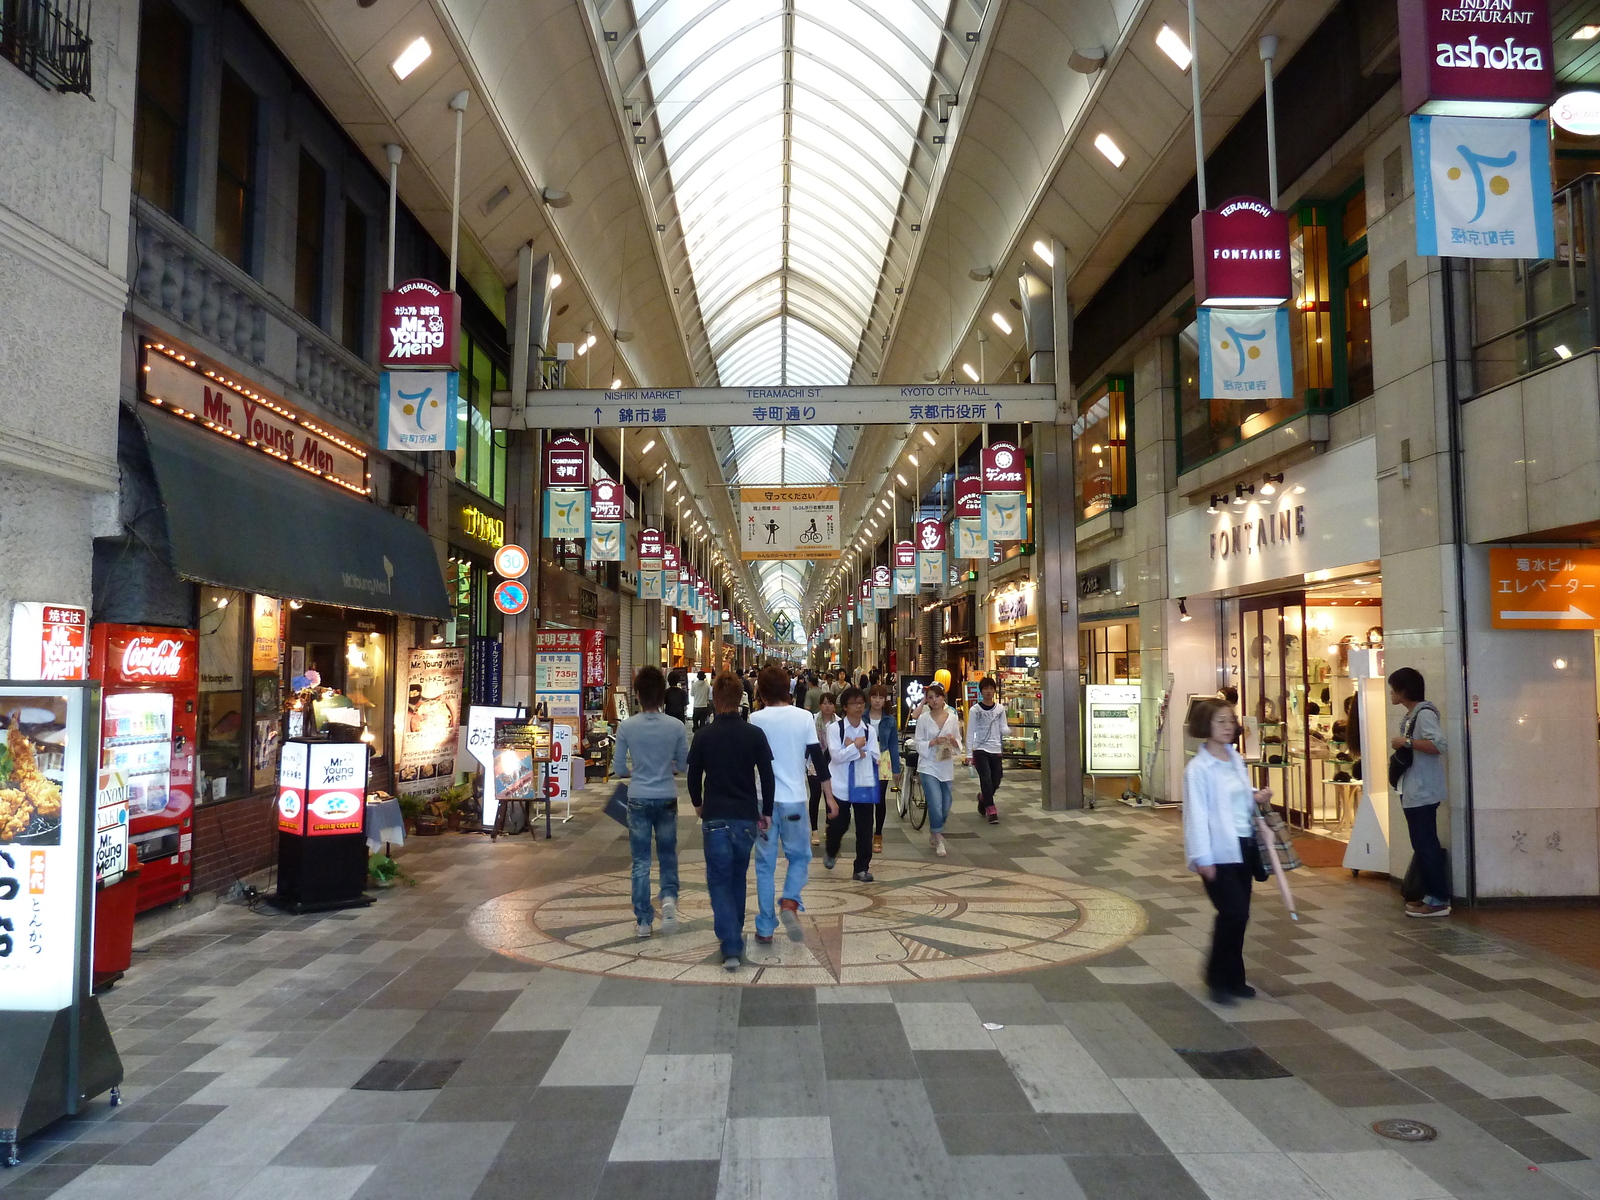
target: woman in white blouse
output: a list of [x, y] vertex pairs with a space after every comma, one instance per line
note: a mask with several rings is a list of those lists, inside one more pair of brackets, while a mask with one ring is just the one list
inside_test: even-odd
[[918, 757], [917, 768], [929, 815], [931, 845], [936, 855], [943, 857], [947, 852], [942, 831], [951, 808], [955, 761], [963, 755], [960, 718], [947, 706], [944, 687], [934, 681], [925, 690], [925, 703], [915, 724], [915, 745]]
[[1232, 707], [1220, 699], [1207, 699], [1194, 704], [1186, 731], [1204, 742], [1185, 769], [1183, 811], [1186, 854], [1189, 868], [1199, 874], [1217, 913], [1205, 980], [1214, 1003], [1229, 1004], [1255, 995], [1255, 990], [1246, 983], [1242, 951], [1249, 914], [1252, 878], [1265, 878], [1255, 836], [1256, 807], [1270, 802], [1271, 788], [1253, 789], [1244, 762], [1232, 743], [1239, 723]]

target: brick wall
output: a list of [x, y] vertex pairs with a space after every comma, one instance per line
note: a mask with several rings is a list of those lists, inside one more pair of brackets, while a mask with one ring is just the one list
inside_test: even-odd
[[276, 860], [278, 838], [275, 821], [274, 792], [200, 806], [195, 814], [192, 892], [197, 895], [215, 891], [225, 891], [238, 879], [272, 866]]

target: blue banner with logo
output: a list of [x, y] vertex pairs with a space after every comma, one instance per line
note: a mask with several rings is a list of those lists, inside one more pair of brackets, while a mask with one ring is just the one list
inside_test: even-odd
[[1553, 195], [1549, 165], [1549, 123], [1545, 120], [1468, 117], [1411, 116], [1417, 251], [1418, 255], [1502, 259], [1547, 259], [1555, 256]]
[[1201, 399], [1280, 399], [1293, 397], [1293, 368], [1288, 308], [1254, 309], [1226, 309], [1201, 306], [1197, 315]]
[[458, 371], [401, 371], [380, 372], [378, 407], [378, 439], [381, 449], [420, 452], [453, 451], [457, 449]]

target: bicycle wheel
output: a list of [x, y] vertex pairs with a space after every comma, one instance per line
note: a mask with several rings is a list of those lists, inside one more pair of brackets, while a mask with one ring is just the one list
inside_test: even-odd
[[925, 825], [927, 818], [927, 809], [926, 798], [920, 784], [920, 778], [913, 774], [909, 783], [910, 793], [911, 822], [914, 829], [921, 830]]
[[899, 787], [895, 789], [895, 806], [898, 817], [903, 820], [907, 817], [910, 803], [911, 789], [913, 785], [914, 776], [910, 779], [905, 779]]

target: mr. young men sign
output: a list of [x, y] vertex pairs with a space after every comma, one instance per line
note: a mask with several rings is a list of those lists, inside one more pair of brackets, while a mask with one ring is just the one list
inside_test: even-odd
[[381, 360], [385, 367], [435, 367], [453, 371], [458, 363], [458, 336], [460, 320], [460, 300], [457, 294], [445, 291], [430, 281], [414, 278], [383, 294], [380, 315]]

